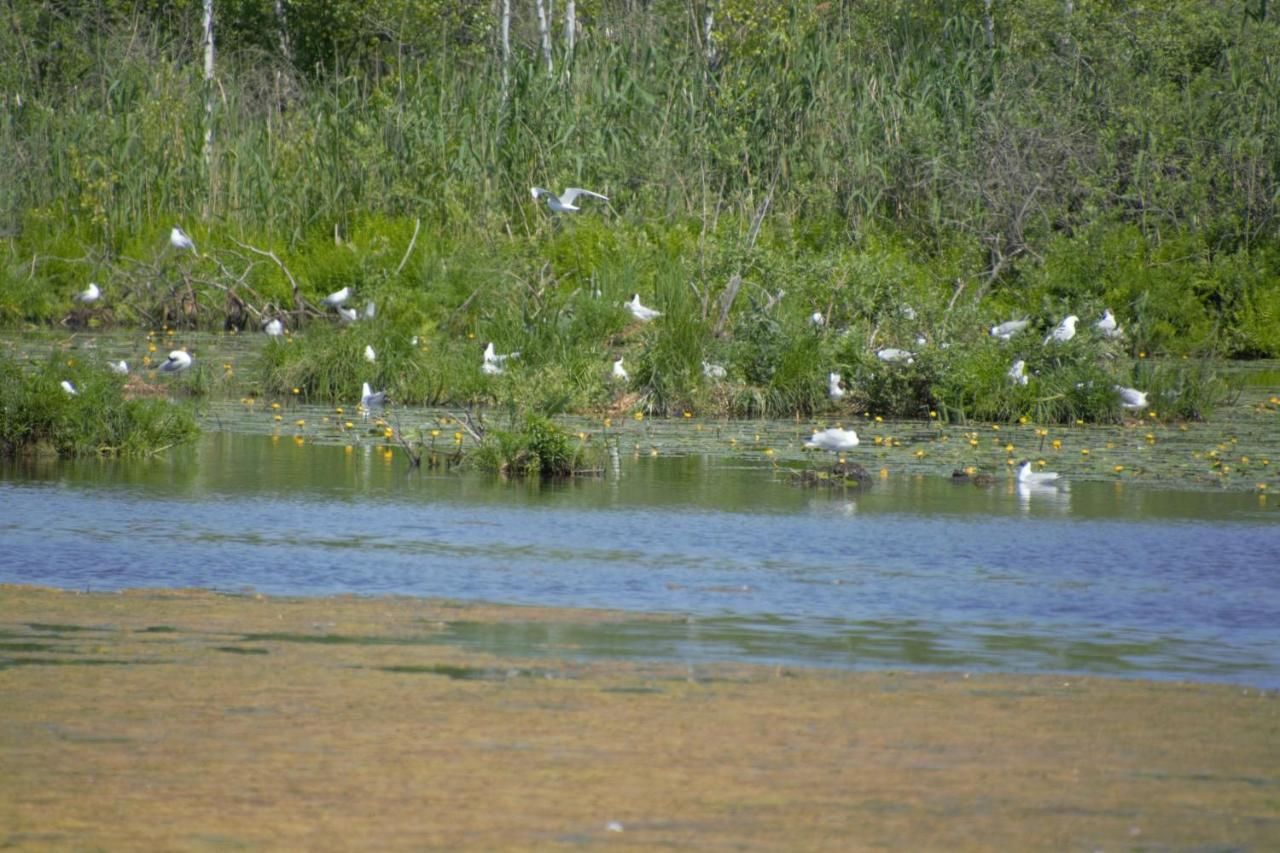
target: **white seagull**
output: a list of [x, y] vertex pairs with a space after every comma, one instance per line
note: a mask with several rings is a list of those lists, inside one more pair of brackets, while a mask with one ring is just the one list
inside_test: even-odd
[[1069, 315], [1057, 325], [1049, 335], [1044, 340], [1044, 344], [1046, 345], [1052, 342], [1066, 342], [1071, 340], [1076, 334], [1076, 324], [1079, 318], [1075, 315]]
[[704, 360], [702, 363], [702, 371], [704, 376], [709, 379], [723, 379], [728, 375], [725, 367], [719, 364], [708, 362]]
[[1113, 387], [1119, 393], [1122, 408], [1129, 409], [1144, 409], [1148, 407], [1147, 394], [1149, 392], [1140, 391], [1136, 389], [1117, 385]]
[[163, 372], [176, 373], [188, 369], [192, 363], [192, 357], [186, 352], [182, 350], [174, 350], [169, 353], [167, 359], [157, 367]]
[[1100, 331], [1105, 338], [1112, 339], [1118, 338], [1122, 336], [1123, 332], [1110, 308], [1106, 308], [1101, 318], [1095, 323], [1095, 327]]
[[640, 321], [647, 322], [661, 316], [661, 312], [645, 306], [641, 304], [639, 293], [634, 293], [631, 298], [625, 305], [632, 315]]
[[66, 380], [62, 380], [59, 385], [65, 393], [70, 396], [76, 396], [78, 393], [76, 389], [70, 381]]
[[487, 364], [495, 364], [503, 367], [509, 358], [519, 358], [520, 352], [516, 351], [506, 354], [497, 354], [493, 342], [489, 341], [486, 345], [483, 355], [483, 361]]
[[364, 352], [364, 359], [371, 364], [376, 362], [376, 354], [374, 350], [370, 345], [366, 345]]
[[580, 207], [574, 203], [581, 195], [608, 201], [607, 197], [598, 193], [581, 188], [574, 187], [568, 188], [558, 196], [552, 191], [541, 187], [531, 187], [531, 195], [535, 201], [541, 197], [545, 197], [547, 205], [553, 212], [560, 213], [580, 211]]
[[367, 319], [373, 319], [376, 315], [376, 305], [372, 300], [368, 300], [364, 308], [364, 317]]
[[377, 408], [381, 408], [385, 403], [385, 391], [373, 392], [368, 382], [363, 382], [362, 387], [361, 406], [367, 410]]
[[335, 307], [342, 325], [350, 324], [356, 322], [358, 318], [358, 312], [354, 309], [347, 308], [340, 305]]
[[109, 369], [114, 373], [118, 375], [128, 375], [128, 366], [126, 361], [122, 360], [117, 362], [109, 362], [108, 365]]
[[829, 375], [828, 394], [830, 399], [834, 402], [839, 402], [846, 396], [846, 391], [841, 385], [841, 373], [832, 371]]
[[821, 431], [815, 430], [810, 440], [804, 443], [804, 449], [817, 449], [836, 452], [848, 451], [858, 446], [859, 440], [856, 431], [837, 428], [829, 428]]
[[1008, 376], [1013, 383], [1018, 385], [1025, 386], [1029, 384], [1029, 377], [1026, 368], [1026, 364], [1025, 360], [1020, 359], [1015, 361], [1007, 373]]
[[1032, 463], [1029, 461], [1023, 461], [1018, 469], [1017, 476], [1017, 480], [1020, 485], [1036, 486], [1039, 485], [1047, 485], [1058, 480], [1060, 475], [1056, 472], [1037, 472], [1032, 470]]
[[884, 348], [876, 352], [877, 357], [883, 362], [895, 364], [905, 364], [909, 365], [914, 363], [914, 353], [904, 350], [896, 348]]
[[181, 227], [175, 226], [171, 229], [170, 238], [170, 243], [173, 248], [181, 250], [190, 249], [193, 254], [198, 253], [191, 237], [185, 233]]
[[825, 326], [826, 322], [825, 317], [821, 311], [816, 311], [810, 316], [809, 321], [810, 325], [817, 329], [820, 329]]
[[612, 368], [612, 378], [624, 382], [629, 381], [629, 375], [623, 365], [624, 358], [620, 355], [614, 362]]
[[77, 294], [73, 297], [74, 301], [88, 304], [97, 301], [100, 297], [101, 293], [98, 285], [91, 282], [85, 290]]
[[344, 286], [343, 288], [328, 295], [321, 301], [324, 305], [337, 308], [343, 305], [350, 298], [351, 292], [349, 286]]
[[1008, 341], [1015, 335], [1027, 328], [1030, 321], [1026, 319], [1006, 321], [992, 327], [989, 332], [990, 336], [995, 337], [1002, 341]]
[[278, 318], [274, 318], [265, 324], [264, 331], [268, 336], [275, 337], [279, 337], [283, 335], [284, 331], [284, 327], [282, 321]]

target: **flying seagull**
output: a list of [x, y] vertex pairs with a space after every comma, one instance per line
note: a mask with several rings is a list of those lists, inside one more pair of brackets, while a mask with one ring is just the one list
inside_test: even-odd
[[539, 187], [532, 187], [531, 193], [534, 200], [545, 197], [547, 205], [554, 213], [577, 212], [581, 208], [574, 203], [581, 195], [608, 201], [607, 197], [589, 190], [575, 187], [568, 188], [558, 197], [553, 191]]

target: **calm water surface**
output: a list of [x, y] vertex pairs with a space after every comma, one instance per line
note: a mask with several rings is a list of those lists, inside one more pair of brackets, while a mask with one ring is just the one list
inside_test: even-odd
[[0, 466], [0, 581], [100, 590], [145, 586], [203, 587], [283, 594], [394, 593], [501, 602], [671, 612], [688, 618], [607, 626], [458, 626], [453, 641], [495, 651], [526, 653], [569, 646], [588, 654], [863, 667], [953, 668], [1031, 672], [1055, 671], [1225, 681], [1280, 688], [1280, 512], [1276, 500], [1245, 493], [1183, 492], [1089, 482], [1026, 494], [1005, 483], [986, 490], [929, 477], [891, 477], [864, 491], [803, 490], [783, 482], [766, 466], [726, 458], [624, 456], [621, 477], [560, 484], [504, 483], [482, 476], [405, 471], [404, 457], [239, 434], [211, 433], [194, 447], [156, 460], [54, 462]]

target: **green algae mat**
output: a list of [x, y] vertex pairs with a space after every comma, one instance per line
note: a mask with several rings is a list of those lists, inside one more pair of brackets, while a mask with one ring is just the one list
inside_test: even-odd
[[657, 616], [490, 606], [410, 598], [274, 598], [156, 590], [101, 594], [0, 586], [0, 847], [19, 849], [280, 849], [341, 850], [459, 849], [934, 850], [1272, 850], [1280, 848], [1280, 698], [1273, 692], [1232, 686], [1052, 676], [1008, 676], [583, 661], [566, 645], [564, 657], [493, 657], [439, 641], [453, 623], [610, 624]]

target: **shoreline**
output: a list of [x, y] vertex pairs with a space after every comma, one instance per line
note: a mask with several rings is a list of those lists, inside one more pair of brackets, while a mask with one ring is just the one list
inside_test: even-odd
[[[407, 849], [541, 849], [566, 845], [770, 849], [1031, 849], [1225, 846], [1263, 850], [1280, 844], [1280, 703], [1276, 692], [1216, 684], [1080, 676], [836, 670], [789, 666], [572, 659], [572, 626], [644, 619], [636, 613], [477, 604], [399, 597], [275, 597], [158, 589], [87, 593], [2, 584], [0, 595], [0, 839], [15, 847]], [[565, 628], [564, 657], [485, 654], [432, 640], [449, 624], [501, 625], [513, 617]]]

